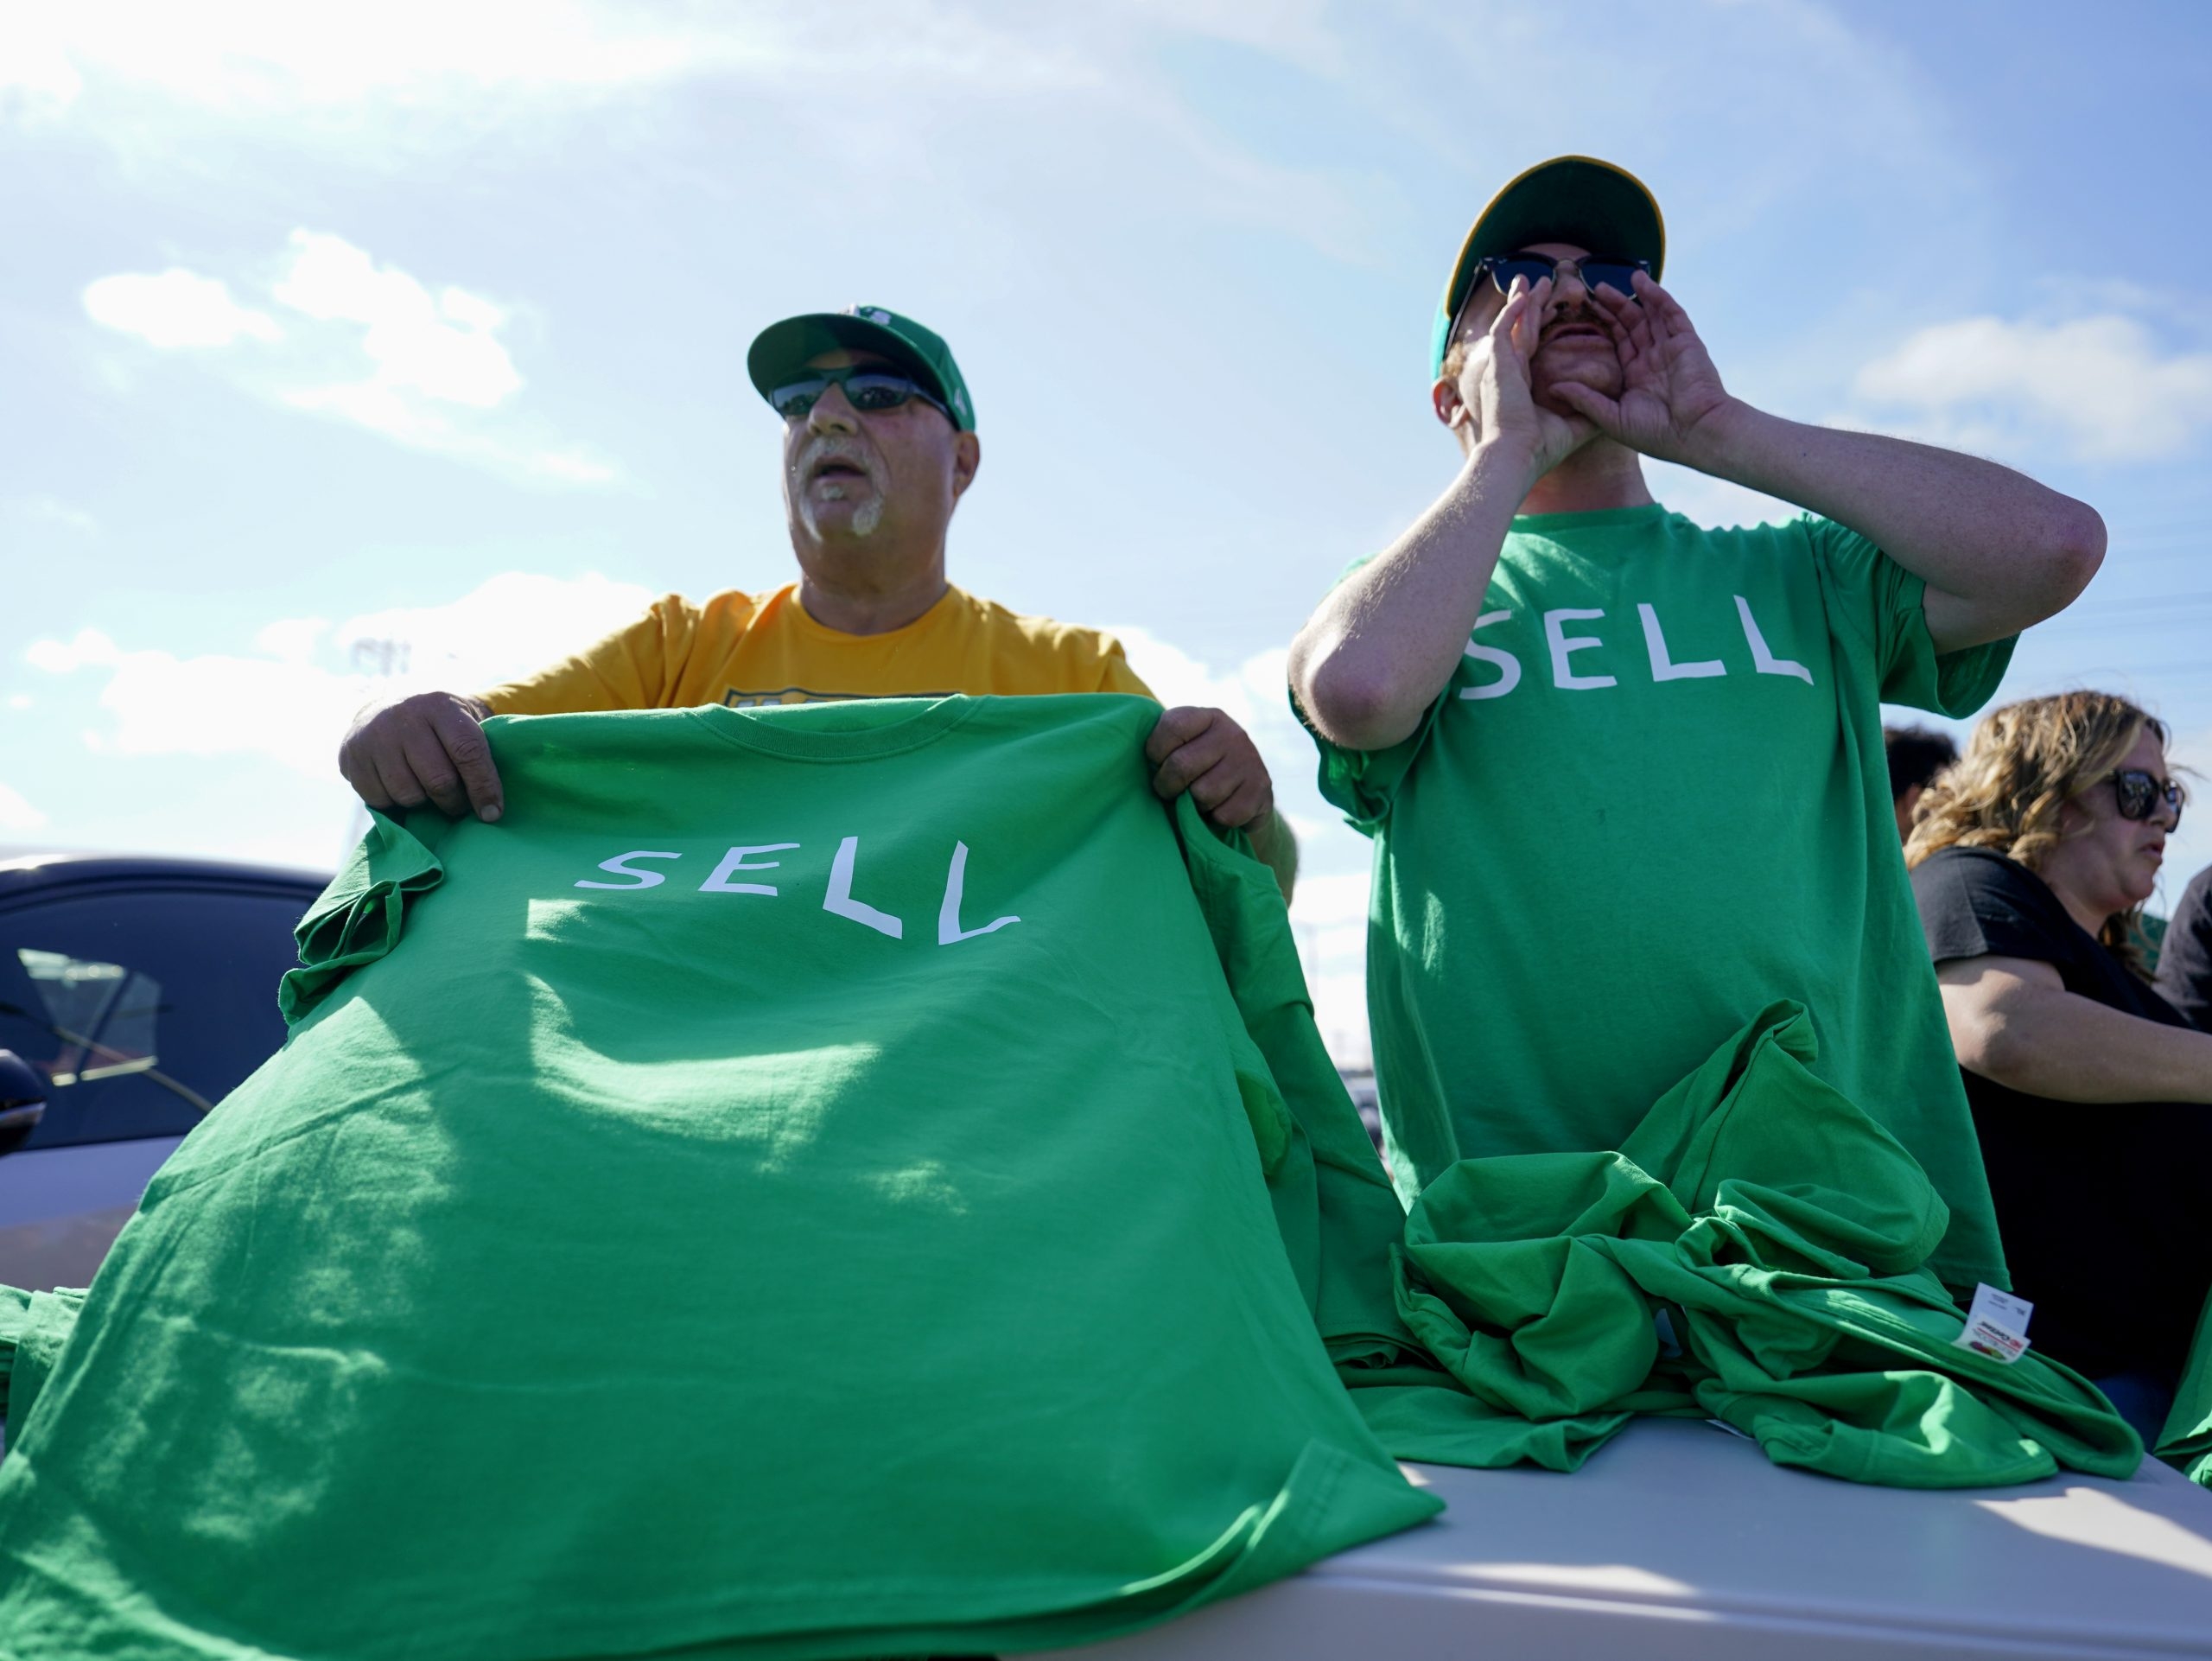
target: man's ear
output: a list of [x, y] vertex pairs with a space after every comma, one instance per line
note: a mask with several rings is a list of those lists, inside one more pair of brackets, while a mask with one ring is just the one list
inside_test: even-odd
[[1449, 427], [1457, 426], [1465, 414], [1457, 382], [1450, 377], [1440, 377], [1432, 385], [1432, 404], [1439, 422]]
[[953, 492], [956, 503], [972, 482], [980, 464], [980, 439], [973, 431], [957, 432], [953, 458]]

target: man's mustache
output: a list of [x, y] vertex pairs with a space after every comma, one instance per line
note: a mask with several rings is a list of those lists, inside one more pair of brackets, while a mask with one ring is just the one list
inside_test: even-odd
[[1547, 343], [1565, 329], [1575, 327], [1585, 327], [1594, 330], [1599, 336], [1611, 341], [1612, 334], [1605, 319], [1592, 308], [1584, 305], [1572, 312], [1560, 315], [1546, 322], [1539, 331], [1538, 346]]

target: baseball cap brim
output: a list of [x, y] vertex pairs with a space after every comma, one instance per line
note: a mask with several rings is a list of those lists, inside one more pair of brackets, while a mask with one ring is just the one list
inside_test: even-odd
[[802, 378], [810, 358], [840, 348], [875, 353], [893, 361], [941, 403], [951, 404], [950, 394], [933, 366], [911, 344], [889, 328], [848, 313], [807, 314], [783, 320], [764, 329], [747, 351], [747, 371], [752, 383], [765, 399], [778, 387]]
[[1570, 155], [1539, 163], [1516, 176], [1497, 193], [1471, 226], [1452, 270], [1433, 329], [1431, 376], [1440, 372], [1451, 328], [1483, 258], [1547, 242], [1569, 243], [1594, 253], [1646, 259], [1656, 278], [1663, 271], [1665, 241], [1663, 218], [1649, 188], [1624, 169], [1595, 158]]

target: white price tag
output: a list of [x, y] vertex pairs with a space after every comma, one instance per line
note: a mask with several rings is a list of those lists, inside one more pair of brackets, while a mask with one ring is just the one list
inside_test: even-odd
[[2034, 1305], [1984, 1283], [1978, 1285], [1963, 1332], [1954, 1341], [1959, 1346], [1977, 1352], [2008, 1365], [2016, 1362], [2031, 1346], [2025, 1333]]

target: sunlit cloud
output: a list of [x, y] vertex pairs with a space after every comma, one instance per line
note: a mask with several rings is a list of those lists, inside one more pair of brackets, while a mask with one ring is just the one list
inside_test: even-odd
[[2124, 315], [2105, 314], [2053, 322], [2010, 321], [1986, 315], [1924, 328], [1859, 372], [1853, 388], [1860, 404], [1876, 411], [1902, 411], [1912, 431], [1943, 442], [2005, 455], [2053, 451], [2081, 461], [2130, 462], [2166, 459], [2189, 451], [2212, 416], [2212, 353], [2166, 353], [2143, 322]]
[[362, 325], [360, 350], [374, 371], [366, 386], [480, 409], [493, 408], [520, 389], [524, 381], [495, 334], [508, 319], [493, 302], [451, 286], [435, 296], [413, 277], [390, 265], [379, 267], [365, 252], [335, 236], [296, 230], [290, 238], [291, 265], [271, 290], [278, 302], [313, 319]]
[[283, 331], [270, 315], [234, 302], [225, 283], [176, 267], [158, 275], [124, 274], [98, 279], [84, 293], [85, 309], [96, 321], [166, 350], [228, 347], [246, 340], [272, 344], [283, 339]]
[[[112, 142], [149, 169], [190, 150], [177, 135], [211, 128], [340, 150], [373, 168], [399, 168], [457, 144], [512, 142], [625, 101], [625, 118], [651, 125], [651, 100], [683, 86], [736, 87], [758, 107], [777, 105], [791, 145], [825, 165], [846, 156], [882, 169], [917, 163], [916, 124], [976, 99], [1029, 100], [1064, 137], [1030, 161], [1054, 175], [1093, 147], [1103, 119], [1128, 164], [1148, 165], [1220, 219], [1276, 227], [1344, 259], [1372, 258], [1376, 181], [1267, 161], [1217, 133], [1162, 83], [1154, 58], [1162, 36], [1218, 40], [1321, 67], [1332, 62], [1332, 39], [1313, 0], [1255, 15], [1232, 3], [1124, 0], [1081, 11], [917, 0], [854, 0], [833, 9], [783, 0], [733, 8], [624, 6], [590, 0], [394, 0], [370, 17], [255, 0], [217, 0], [185, 9], [118, 0], [42, 8], [0, 57], [0, 114], [70, 124]], [[930, 188], [958, 184], [937, 169]], [[862, 100], [842, 96], [857, 84], [871, 89]]]
[[354, 711], [372, 697], [430, 689], [474, 692], [568, 655], [643, 611], [652, 597], [646, 589], [593, 574], [572, 579], [511, 571], [492, 578], [449, 604], [361, 614], [334, 627], [321, 618], [279, 619], [258, 630], [252, 654], [180, 654], [160, 649], [124, 647], [103, 630], [85, 629], [68, 640], [35, 640], [24, 654], [31, 668], [58, 677], [99, 671], [105, 677], [96, 703], [110, 722], [87, 734], [88, 746], [107, 755], [263, 755], [309, 777], [334, 777], [336, 749]]
[[0, 831], [25, 832], [37, 830], [48, 824], [48, 816], [28, 801], [20, 792], [3, 783], [0, 783]]
[[1316, 748], [1287, 703], [1287, 648], [1258, 652], [1231, 670], [1217, 671], [1149, 629], [1126, 626], [1111, 630], [1122, 641], [1131, 665], [1165, 703], [1223, 709], [1251, 735], [1273, 780], [1277, 811], [1289, 821], [1300, 842], [1300, 869], [1291, 908], [1293, 928], [1322, 1034], [1339, 1062], [1364, 1064], [1370, 1053], [1364, 975], [1365, 926], [1370, 884], [1370, 845], [1319, 794]]
[[461, 6], [435, 0], [389, 0], [372, 13], [290, 4], [283, 0], [218, 0], [187, 8], [135, 0], [79, 0], [69, 6], [22, 7], [10, 15], [11, 50], [0, 59], [0, 82], [44, 109], [67, 108], [101, 79], [162, 91], [194, 103], [240, 113], [357, 103], [373, 96], [418, 97], [429, 92], [538, 85], [589, 90], [660, 79], [683, 66], [692, 51], [683, 31], [626, 26], [615, 10], [547, 0], [474, 0]]
[[505, 307], [457, 285], [433, 289], [334, 234], [295, 230], [268, 294], [289, 322], [232, 300], [227, 283], [179, 268], [158, 275], [122, 274], [97, 279], [84, 292], [85, 309], [97, 322], [164, 350], [204, 348], [236, 383], [294, 409], [343, 420], [407, 447], [553, 485], [603, 485], [617, 477], [614, 468], [575, 446], [549, 440], [513, 409], [524, 379], [499, 335], [510, 319]]

